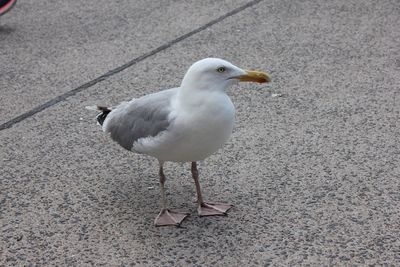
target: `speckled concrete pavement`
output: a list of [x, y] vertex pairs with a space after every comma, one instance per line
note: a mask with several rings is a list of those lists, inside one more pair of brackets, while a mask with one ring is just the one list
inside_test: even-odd
[[[1, 148], [0, 189], [0, 266], [328, 266], [377, 265], [398, 266], [400, 262], [400, 35], [400, 5], [398, 1], [201, 1], [87, 1], [81, 5], [67, 1], [19, 1], [14, 10], [0, 19]], [[195, 191], [188, 164], [167, 164], [167, 188], [169, 205], [192, 214], [179, 228], [155, 228], [152, 223], [159, 210], [157, 163], [151, 158], [126, 152], [102, 134], [91, 113], [83, 107], [97, 103], [111, 104], [178, 84], [188, 66], [194, 61], [207, 56], [223, 57], [240, 66], [270, 71], [273, 81], [270, 85], [245, 84], [232, 88], [229, 93], [237, 109], [237, 122], [233, 136], [223, 149], [199, 165], [205, 199], [236, 204], [227, 217], [199, 218], [195, 212]], [[87, 83], [76, 95], [67, 93]], [[128, 62], [133, 63], [123, 70], [117, 68]], [[34, 108], [48, 102], [39, 113]], [[110, 76], [96, 80], [101, 75], [110, 71]], [[139, 58], [152, 51], [151, 57]]]

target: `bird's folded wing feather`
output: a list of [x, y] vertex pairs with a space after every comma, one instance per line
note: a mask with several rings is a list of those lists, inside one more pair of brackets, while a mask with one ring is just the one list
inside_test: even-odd
[[148, 137], [153, 137], [166, 130], [170, 124], [173, 118], [169, 117], [171, 110], [171, 100], [177, 93], [177, 88], [162, 91], [152, 94], [127, 102], [123, 102], [118, 106], [109, 114], [104, 123], [103, 128], [104, 131], [110, 133], [111, 138], [126, 149], [131, 150], [134, 142], [141, 138]]

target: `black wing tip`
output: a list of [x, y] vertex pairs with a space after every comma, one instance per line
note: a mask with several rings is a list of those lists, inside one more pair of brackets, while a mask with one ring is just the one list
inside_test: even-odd
[[102, 125], [103, 125], [104, 122], [107, 116], [111, 111], [111, 109], [103, 107], [98, 107], [101, 112], [102, 110], [102, 112], [98, 114], [96, 118], [99, 124]]
[[97, 106], [97, 110], [104, 112], [108, 111], [109, 113], [112, 109], [111, 108], [103, 106]]
[[102, 125], [103, 125], [104, 121], [109, 113], [112, 111], [112, 110], [113, 109], [108, 107], [95, 105], [96, 106], [86, 106], [86, 109], [91, 110], [97, 111], [101, 111], [102, 112], [98, 114], [96, 118], [99, 124]]

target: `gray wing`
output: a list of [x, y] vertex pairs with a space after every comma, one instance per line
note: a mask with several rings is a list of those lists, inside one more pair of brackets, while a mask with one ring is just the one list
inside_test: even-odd
[[131, 101], [122, 103], [110, 112], [105, 121], [103, 127], [103, 131], [110, 133], [111, 138], [127, 150], [131, 150], [134, 142], [140, 138], [154, 136], [167, 129], [171, 122], [169, 116], [171, 109], [170, 103], [172, 98], [176, 95], [178, 88], [168, 89], [157, 93], [147, 95]]

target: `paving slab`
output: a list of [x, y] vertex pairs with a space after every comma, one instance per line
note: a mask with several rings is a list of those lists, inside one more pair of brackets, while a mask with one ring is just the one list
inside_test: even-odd
[[[156, 266], [254, 266], [397, 265], [400, 261], [400, 153], [399, 55], [398, 4], [392, 1], [329, 1], [325, 3], [281, 1], [262, 1], [123, 71], [0, 132], [2, 142], [0, 179], [1, 264], [8, 266], [35, 264], [49, 266], [57, 265]], [[269, 70], [274, 81], [269, 85], [243, 84], [228, 91], [237, 109], [237, 122], [232, 138], [223, 149], [200, 164], [202, 186], [206, 199], [236, 204], [227, 217], [200, 218], [195, 215], [195, 192], [187, 164], [167, 164], [167, 196], [171, 206], [192, 213], [180, 228], [154, 228], [152, 222], [159, 210], [159, 196], [156, 160], [125, 151], [102, 134], [91, 113], [83, 108], [96, 103], [111, 104], [177, 85], [190, 63], [207, 56], [224, 57], [242, 67]]]
[[109, 2], [104, 0], [79, 2], [19, 0], [13, 11], [1, 17], [0, 24], [0, 86], [2, 93], [0, 100], [0, 123], [3, 123], [55, 97], [97, 77], [194, 29], [246, 3], [244, 0], [208, 1], [155, 1], [150, 0]]

